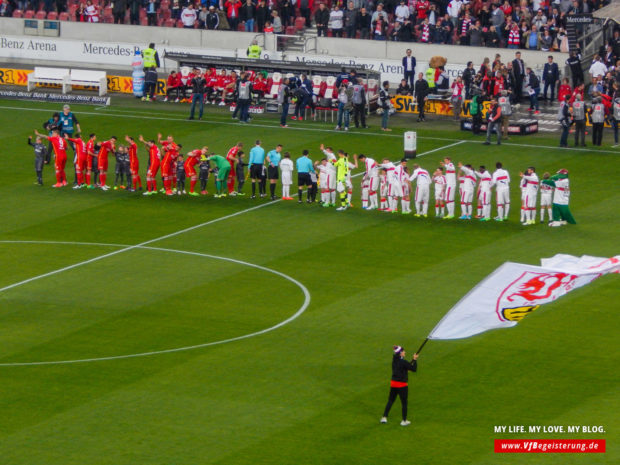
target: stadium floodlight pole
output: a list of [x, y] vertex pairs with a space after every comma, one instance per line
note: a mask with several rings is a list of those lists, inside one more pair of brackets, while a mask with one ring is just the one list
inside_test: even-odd
[[428, 342], [429, 338], [427, 336], [418, 349], [415, 353], [415, 354], [419, 354], [427, 342]]

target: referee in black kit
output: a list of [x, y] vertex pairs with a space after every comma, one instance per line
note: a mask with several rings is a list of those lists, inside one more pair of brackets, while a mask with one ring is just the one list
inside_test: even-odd
[[401, 426], [408, 426], [411, 422], [407, 420], [408, 384], [408, 371], [417, 372], [417, 362], [418, 354], [414, 354], [411, 362], [405, 361], [405, 350], [400, 346], [394, 346], [393, 350], [391, 386], [388, 401], [384, 411], [383, 416], [380, 421], [382, 423], [387, 423], [387, 418], [390, 410], [397, 396], [400, 397], [402, 408], [402, 417]]

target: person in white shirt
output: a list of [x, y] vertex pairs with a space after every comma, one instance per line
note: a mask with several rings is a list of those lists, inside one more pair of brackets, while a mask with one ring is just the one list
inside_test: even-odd
[[[540, 184], [540, 223], [544, 225], [545, 209], [548, 213], [548, 222], [551, 223], [552, 221], [552, 202], [554, 187], [541, 181]], [[550, 174], [546, 171], [543, 175], [543, 180], [547, 180], [550, 178]]]
[[396, 168], [395, 172], [398, 179], [402, 188], [401, 211], [402, 214], [411, 214], [410, 201], [411, 186], [409, 180], [409, 174], [407, 168], [407, 159], [402, 159], [400, 163]]
[[458, 167], [463, 175], [459, 177], [460, 184], [461, 216], [458, 218], [467, 220], [471, 219], [472, 211], [472, 206], [473, 196], [476, 184], [476, 178], [472, 166], [468, 164], [464, 165], [459, 162]]
[[329, 165], [334, 166], [329, 162], [328, 162], [327, 158], [323, 158], [323, 159], [314, 163], [315, 171], [319, 172], [319, 176], [318, 180], [321, 187], [321, 205], [324, 207], [329, 207], [330, 201], [329, 181], [331, 170], [329, 169]]
[[282, 199], [285, 200], [294, 200], [290, 195], [290, 187], [292, 184], [294, 165], [292, 160], [290, 158], [290, 152], [285, 152], [284, 156], [280, 162], [281, 179], [282, 187]]
[[197, 14], [195, 9], [193, 3], [189, 3], [187, 7], [183, 9], [181, 15], [181, 19], [184, 28], [194, 28], [194, 25], [197, 19]]
[[497, 221], [502, 221], [507, 220], [510, 206], [510, 200], [509, 189], [510, 177], [508, 172], [504, 170], [501, 162], [496, 162], [496, 171], [493, 173], [491, 186], [495, 186], [496, 191], [497, 211], [498, 213], [495, 219]]
[[400, 0], [400, 4], [396, 7], [395, 12], [395, 18], [397, 22], [404, 23], [406, 19], [408, 19], [410, 15], [410, 12], [409, 7], [405, 4], [405, 0]]
[[334, 9], [330, 13], [330, 18], [329, 20], [331, 25], [332, 35], [334, 37], [343, 37], [343, 23], [344, 15], [343, 11], [339, 8], [337, 4], [335, 4]]
[[360, 161], [364, 163], [365, 169], [364, 179], [367, 183], [368, 204], [366, 209], [374, 209], [378, 208], [377, 195], [379, 188], [379, 166], [375, 160], [361, 153], [358, 158]]
[[451, 0], [447, 8], [447, 12], [449, 16], [454, 28], [458, 26], [459, 17], [463, 3], [461, 0]]
[[478, 188], [477, 209], [477, 216], [475, 217], [483, 221], [490, 221], [491, 207], [491, 189], [492, 179], [491, 174], [487, 171], [485, 165], [479, 167], [479, 171], [476, 171], [475, 174], [480, 180]]
[[604, 77], [607, 72], [607, 68], [599, 55], [595, 55], [593, 63], [589, 69], [589, 73], [591, 78], [595, 78], [600, 79]]
[[429, 197], [429, 188], [431, 181], [428, 171], [422, 168], [417, 164], [413, 165], [414, 170], [412, 174], [409, 178], [410, 182], [416, 181], [415, 202], [416, 213], [415, 216], [418, 217], [422, 216], [427, 217]]
[[445, 204], [446, 182], [446, 178], [442, 168], [437, 168], [433, 174], [433, 181], [435, 188], [434, 192], [435, 196], [435, 211], [437, 217], [443, 217], [444, 215]]
[[398, 213], [398, 199], [402, 198], [403, 194], [401, 185], [395, 170], [396, 170], [396, 166], [389, 159], [385, 158], [379, 166], [385, 170], [387, 182], [387, 190], [388, 208], [383, 211]]
[[454, 218], [455, 203], [456, 181], [456, 171], [453, 163], [452, 162], [451, 158], [447, 157], [441, 162], [440, 161], [440, 166], [445, 169], [446, 186], [445, 191], [445, 200], [446, 204], [447, 214], [443, 219], [450, 219]]
[[328, 177], [328, 182], [325, 187], [329, 192], [329, 196], [328, 205], [323, 205], [326, 206], [335, 207], [336, 202], [337, 170], [334, 163], [337, 159], [332, 147], [325, 147], [324, 144], [320, 144], [320, 149], [324, 154], [328, 160], [327, 169], [329, 170]]
[[525, 173], [519, 173], [525, 184], [525, 218], [524, 225], [531, 225], [535, 224], [535, 220], [537, 197], [539, 183], [539, 179], [535, 172], [535, 167], [529, 167]]

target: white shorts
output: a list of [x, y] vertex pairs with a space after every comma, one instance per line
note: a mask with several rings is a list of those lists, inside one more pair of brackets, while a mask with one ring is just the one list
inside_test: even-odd
[[460, 193], [461, 203], [468, 204], [472, 203], [473, 197], [473, 190], [469, 189], [460, 189]]
[[446, 200], [445, 199], [446, 190], [446, 186], [442, 184], [436, 184], [435, 187], [434, 196], [435, 194], [435, 199], [437, 202]]
[[337, 185], [336, 178], [336, 173], [329, 173], [328, 178], [328, 183], [325, 185], [329, 190], [333, 190], [332, 191], [336, 189], [336, 183]]
[[543, 207], [548, 207], [552, 205], [552, 193], [541, 193], [540, 202], [540, 206]]
[[418, 203], [428, 203], [429, 197], [429, 188], [428, 184], [419, 186], [421, 185], [416, 186], [415, 197], [415, 202]]
[[447, 184], [445, 190], [445, 201], [449, 203], [454, 202], [456, 189], [456, 185], [451, 184]]
[[490, 204], [491, 194], [490, 190], [483, 189], [485, 190], [480, 190], [478, 194], [478, 200], [479, 204], [483, 205], [487, 205]]
[[400, 183], [396, 181], [393, 181], [388, 183], [388, 191], [387, 195], [391, 197], [402, 197], [403, 195], [402, 187]]
[[537, 196], [536, 193], [527, 193], [525, 199], [525, 206], [529, 209], [535, 209], [536, 207]]
[[368, 188], [370, 192], [375, 192], [378, 190], [379, 184], [379, 177], [377, 176], [373, 176], [368, 179], [369, 185], [368, 183]]
[[283, 171], [281, 174], [281, 181], [282, 185], [292, 185], [292, 176], [290, 171]]
[[497, 203], [498, 206], [509, 204], [510, 204], [509, 188], [505, 187], [498, 187], [496, 191]]
[[340, 193], [345, 191], [346, 190], [352, 190], [352, 185], [351, 180], [347, 178], [344, 182], [340, 181], [337, 184], [336, 190]]
[[410, 194], [410, 188], [409, 184], [405, 183], [403, 183], [401, 184], [403, 196], [409, 196]]

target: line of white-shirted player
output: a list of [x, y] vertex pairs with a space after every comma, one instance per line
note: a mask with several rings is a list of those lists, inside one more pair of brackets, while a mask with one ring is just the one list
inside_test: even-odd
[[[483, 165], [476, 171], [471, 165], [459, 163], [455, 166], [449, 157], [445, 158], [431, 176], [428, 171], [416, 164], [413, 165], [413, 172], [409, 173], [405, 159], [396, 164], [385, 158], [380, 163], [368, 156], [360, 155], [358, 159], [366, 165], [361, 187], [362, 209], [399, 213], [399, 200], [401, 206], [400, 211], [403, 215], [412, 213], [411, 204], [412, 185], [415, 181], [415, 191], [413, 196], [416, 217], [427, 217], [430, 198], [430, 186], [434, 185], [435, 211], [436, 216], [446, 219], [455, 218], [455, 202], [458, 182], [461, 215], [459, 219], [472, 220], [474, 195], [477, 200], [477, 218], [483, 221], [491, 221], [491, 208], [492, 190], [495, 189], [497, 210], [496, 221], [505, 221], [508, 217], [510, 206], [510, 175], [500, 162], [496, 163], [496, 170], [491, 174]], [[540, 183], [534, 168], [530, 167], [524, 173], [520, 173], [521, 204], [521, 223], [528, 225], [535, 223], [538, 191], [541, 190], [540, 219], [543, 223], [546, 209], [550, 221], [551, 214], [553, 187]], [[320, 176], [322, 203], [327, 206], [335, 203], [336, 191], [341, 192], [346, 188], [349, 201], [352, 193], [352, 183], [348, 169], [344, 179], [338, 179], [334, 165], [330, 163], [321, 163], [317, 166]], [[335, 158], [333, 152], [323, 150], [328, 159]], [[357, 167], [357, 158], [354, 164], [347, 161], [349, 169]], [[545, 172], [545, 179], [550, 176]]]

